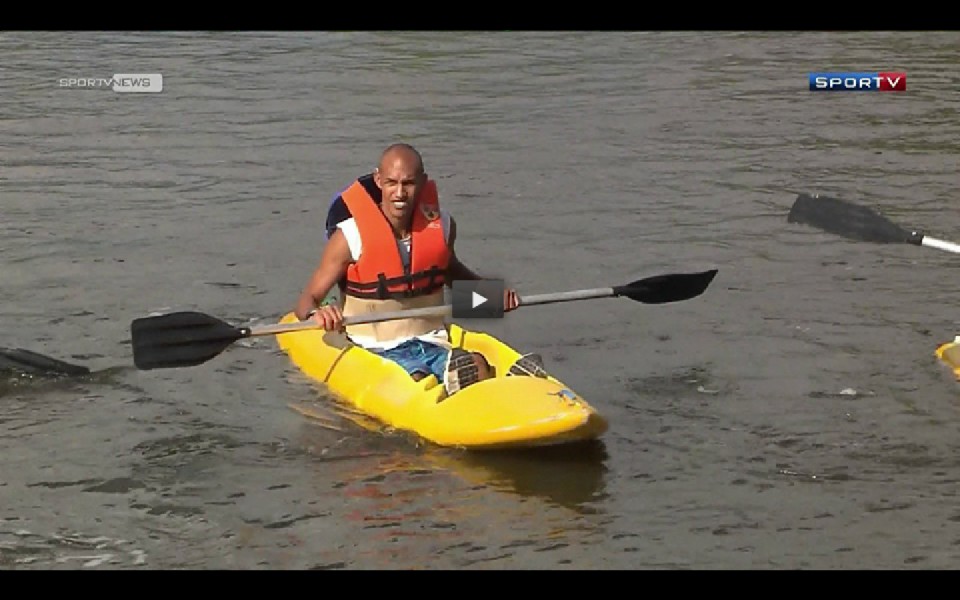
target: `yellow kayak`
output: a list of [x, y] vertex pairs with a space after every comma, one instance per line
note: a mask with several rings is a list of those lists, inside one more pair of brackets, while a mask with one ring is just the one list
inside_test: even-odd
[[[454, 346], [482, 353], [496, 370], [494, 377], [469, 386], [447, 398], [442, 383], [433, 375], [415, 382], [401, 366], [351, 343], [343, 334], [316, 330], [305, 330], [276, 334], [277, 342], [297, 367], [308, 377], [322, 384], [339, 399], [355, 409], [393, 428], [410, 432], [437, 445], [470, 449], [497, 449], [547, 446], [596, 439], [608, 429], [608, 421], [574, 391], [553, 376], [541, 377], [507, 375], [509, 368], [521, 354], [489, 334], [465, 330], [455, 324], [449, 324], [450, 339]], [[280, 323], [297, 323], [297, 318], [289, 312]]]
[[951, 368], [959, 380], [960, 378], [960, 336], [956, 336], [952, 341], [942, 344], [936, 349], [935, 354], [940, 360]]

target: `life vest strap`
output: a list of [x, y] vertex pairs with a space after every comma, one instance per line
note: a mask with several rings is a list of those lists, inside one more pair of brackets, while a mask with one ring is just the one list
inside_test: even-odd
[[[428, 269], [417, 273], [390, 278], [385, 277], [383, 273], [378, 274], [378, 279], [374, 282], [359, 282], [348, 280], [346, 282], [345, 293], [355, 297], [372, 299], [409, 298], [433, 293], [445, 283], [445, 270], [436, 265]], [[426, 278], [431, 281], [427, 287], [416, 289], [411, 288], [415, 282]], [[390, 291], [388, 287], [405, 283], [408, 289], [396, 291]]]

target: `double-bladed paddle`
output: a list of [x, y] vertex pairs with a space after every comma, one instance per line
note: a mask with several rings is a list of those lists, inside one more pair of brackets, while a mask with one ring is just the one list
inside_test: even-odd
[[[322, 328], [320, 324], [312, 320], [302, 322], [251, 327], [237, 327], [215, 317], [200, 312], [185, 311], [135, 319], [131, 325], [134, 364], [140, 370], [187, 367], [203, 363], [215, 357], [236, 341], [248, 337], [270, 335]], [[656, 275], [619, 286], [534, 295], [520, 298], [520, 307], [542, 304], [608, 297], [623, 297], [647, 304], [659, 304], [682, 301], [702, 295], [717, 273], [715, 269], [697, 273]], [[452, 315], [452, 305], [444, 305], [344, 318], [344, 326], [417, 317]]]
[[881, 243], [904, 243], [935, 248], [954, 253], [960, 253], [960, 245], [950, 242], [934, 238], [917, 231], [908, 231], [871, 208], [855, 204], [835, 198], [805, 194], [799, 194], [787, 217], [788, 222], [805, 224], [854, 240]]

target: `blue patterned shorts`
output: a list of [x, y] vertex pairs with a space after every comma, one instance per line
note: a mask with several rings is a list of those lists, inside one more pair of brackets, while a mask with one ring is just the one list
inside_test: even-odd
[[411, 375], [417, 372], [421, 372], [425, 375], [434, 374], [440, 382], [444, 381], [444, 369], [449, 351], [446, 348], [417, 339], [413, 339], [404, 342], [398, 346], [385, 351], [374, 351], [374, 353], [397, 362]]

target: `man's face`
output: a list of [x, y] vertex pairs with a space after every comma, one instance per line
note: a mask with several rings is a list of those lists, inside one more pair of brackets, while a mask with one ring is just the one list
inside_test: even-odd
[[382, 210], [387, 217], [398, 220], [406, 219], [412, 213], [414, 200], [420, 192], [425, 181], [425, 176], [421, 171], [415, 158], [404, 153], [397, 153], [385, 157], [380, 166], [374, 175], [375, 182], [382, 191]]

